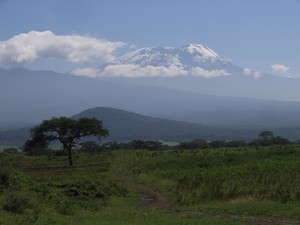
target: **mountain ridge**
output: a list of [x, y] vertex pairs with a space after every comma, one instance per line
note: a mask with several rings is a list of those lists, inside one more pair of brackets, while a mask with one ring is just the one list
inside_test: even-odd
[[[97, 106], [103, 106], [127, 110], [154, 117], [185, 121], [210, 126], [256, 127], [265, 128], [296, 126], [300, 125], [300, 102], [290, 102], [267, 100], [262, 100], [250, 98], [220, 96], [198, 93], [192, 89], [202, 85], [203, 80], [217, 82], [224, 86], [228, 77], [209, 79], [195, 78], [186, 83], [187, 87], [190, 87], [191, 91], [177, 89], [173, 87], [164, 87], [164, 84], [169, 84], [178, 80], [178, 85], [185, 84], [184, 78], [164, 78], [146, 79], [106, 78], [96, 79], [84, 77], [75, 77], [71, 75], [44, 71], [31, 71], [20, 69], [0, 70], [0, 101], [2, 105], [0, 112], [0, 130], [3, 123], [7, 129], [10, 122], [16, 129], [16, 124], [34, 124], [53, 116], [70, 116], [75, 112], [79, 112]], [[297, 82], [292, 83], [297, 89], [289, 88], [288, 91], [295, 91], [294, 97], [300, 96]], [[247, 90], [253, 91], [253, 86], [247, 87], [232, 87], [229, 89]], [[282, 87], [285, 83], [281, 81], [277, 83]], [[216, 92], [222, 87], [216, 88], [211, 91]], [[158, 85], [150, 82], [158, 81]], [[281, 94], [277, 88], [275, 92]], [[265, 95], [267, 90], [262, 89]], [[252, 84], [248, 80], [246, 84]]]
[[[103, 121], [103, 126], [109, 130], [109, 136], [101, 139], [105, 141], [130, 141], [139, 139], [144, 140], [153, 140], [180, 141], [197, 139], [214, 140], [223, 140], [237, 139], [250, 140], [254, 138], [256, 134], [256, 130], [219, 128], [206, 126], [187, 122], [151, 117], [136, 113], [124, 110], [107, 107], [97, 107], [88, 109], [72, 116], [73, 119], [78, 119], [83, 117], [96, 118]], [[31, 127], [12, 130], [0, 131], [0, 144], [7, 144], [5, 145], [17, 144], [21, 145], [24, 144], [25, 140], [29, 138]]]
[[[198, 139], [203, 139], [208, 141], [217, 140], [239, 140], [250, 141], [256, 138], [258, 133], [263, 129], [233, 128], [206, 126], [187, 122], [151, 117], [129, 111], [107, 107], [94, 107], [83, 111], [72, 116], [73, 119], [78, 119], [83, 117], [96, 118], [103, 121], [103, 126], [109, 130], [109, 136], [105, 138], [101, 138], [102, 141], [120, 141], [118, 142], [137, 140], [176, 141], [182, 142], [183, 141]], [[30, 137], [30, 127], [4, 131], [0, 131], [0, 145], [23, 145], [26, 139]], [[294, 140], [299, 139], [300, 126], [299, 127], [271, 128], [275, 135], [279, 135]], [[91, 140], [89, 139], [85, 139], [81, 141]]]
[[75, 75], [90, 76], [100, 79], [105, 78], [122, 79], [131, 84], [147, 85], [186, 91], [203, 94], [233, 97], [242, 97], [258, 99], [263, 99], [287, 101], [300, 101], [300, 93], [299, 89], [300, 83], [300, 78], [291, 78], [276, 76], [265, 73], [248, 68], [243, 68], [235, 64], [228, 59], [222, 56], [210, 48], [199, 44], [190, 44], [178, 48], [170, 47], [153, 47], [137, 49], [118, 58], [113, 62], [105, 64], [95, 69], [79, 69], [74, 72]]

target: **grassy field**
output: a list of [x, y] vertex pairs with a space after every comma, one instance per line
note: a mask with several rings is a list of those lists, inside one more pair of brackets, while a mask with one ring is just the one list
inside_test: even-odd
[[25, 225], [34, 224], [38, 225], [49, 224], [111, 225], [160, 224], [172, 225], [197, 224], [210, 225], [214, 224], [223, 225], [262, 224], [300, 224], [300, 146], [295, 145], [280, 147], [234, 148], [174, 151], [159, 151], [129, 150], [90, 154], [76, 153], [74, 159], [74, 164], [73, 168], [67, 167], [67, 156], [31, 156], [0, 154], [0, 225], [20, 224]]

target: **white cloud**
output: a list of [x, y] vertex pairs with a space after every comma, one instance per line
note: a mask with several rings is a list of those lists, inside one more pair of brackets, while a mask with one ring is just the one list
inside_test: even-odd
[[243, 71], [244, 75], [248, 76], [252, 76], [256, 79], [260, 78], [262, 75], [260, 71], [251, 70], [250, 68], [245, 68]]
[[111, 64], [106, 66], [103, 70], [99, 69], [87, 68], [82, 68], [72, 71], [72, 74], [79, 76], [98, 77], [128, 77], [132, 78], [147, 77], [170, 77], [185, 76], [189, 75], [194, 76], [209, 78], [224, 76], [228, 76], [231, 74], [224, 70], [206, 70], [199, 67], [195, 67], [189, 70], [187, 70], [182, 67], [173, 65], [168, 67], [162, 66], [146, 66], [142, 67], [138, 65], [130, 64]]
[[227, 72], [227, 71], [223, 69], [219, 70], [206, 70], [200, 67], [195, 67], [190, 70], [190, 74], [192, 74], [192, 75], [201, 77], [210, 78], [216, 77], [227, 76], [231, 75], [231, 74]]
[[245, 68], [243, 71], [244, 75], [250, 75], [248, 76], [252, 75], [252, 70], [248, 68]]
[[287, 66], [283, 64], [274, 64], [270, 66], [273, 72], [278, 73], [284, 74], [287, 73], [290, 68], [290, 67]]
[[148, 66], [142, 67], [137, 65], [131, 64], [125, 64], [123, 65], [110, 65], [106, 66], [101, 75], [111, 76], [115, 76], [136, 77], [157, 77], [161, 76], [168, 77], [178, 76], [187, 74], [187, 72], [181, 68], [176, 66], [165, 67], [163, 66]]
[[98, 69], [92, 68], [80, 68], [73, 70], [71, 73], [74, 75], [79, 76], [83, 76], [90, 77], [94, 78], [98, 76], [100, 72]]
[[255, 79], [257, 79], [261, 77], [262, 75], [263, 74], [259, 71], [254, 71], [253, 75]]
[[112, 42], [105, 40], [86, 36], [74, 35], [56, 35], [50, 31], [39, 32], [37, 31], [30, 31], [32, 32], [20, 34], [6, 41], [0, 41], [0, 64], [11, 64], [28, 62], [32, 62], [44, 58], [57, 58], [76, 63], [99, 61], [111, 62], [114, 59], [113, 52], [126, 44], [122, 42]]

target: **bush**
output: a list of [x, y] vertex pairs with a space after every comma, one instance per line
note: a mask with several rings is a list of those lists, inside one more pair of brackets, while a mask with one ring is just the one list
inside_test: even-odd
[[274, 195], [275, 200], [279, 200], [280, 202], [285, 204], [290, 201], [294, 200], [297, 196], [296, 191], [290, 186], [279, 185], [278, 187], [273, 195]]
[[209, 144], [210, 147], [213, 148], [219, 148], [226, 147], [226, 142], [225, 141], [215, 140], [216, 141], [211, 141]]
[[103, 198], [108, 197], [112, 195], [117, 195], [119, 196], [126, 195], [127, 191], [127, 190], [120, 185], [120, 184], [115, 181], [108, 179], [95, 180], [91, 179], [80, 179], [82, 180], [77, 180], [69, 181], [65, 184], [63, 185], [64, 187], [63, 193], [67, 196], [71, 197], [90, 198]]
[[14, 213], [21, 214], [26, 208], [30, 208], [31, 206], [30, 199], [26, 196], [17, 192], [12, 192], [14, 193], [9, 193], [7, 197], [4, 202], [3, 206], [3, 210]]
[[0, 171], [0, 187], [3, 186], [7, 186], [9, 183], [10, 175], [8, 171]]
[[207, 148], [209, 147], [208, 143], [205, 140], [198, 139], [188, 142], [182, 142], [178, 145], [179, 149], [202, 149]]
[[56, 203], [56, 208], [59, 213], [65, 215], [72, 215], [74, 212], [73, 206], [69, 199], [63, 198], [65, 199], [62, 199]]
[[67, 152], [64, 150], [56, 150], [55, 152], [54, 150], [55, 156], [67, 156]]

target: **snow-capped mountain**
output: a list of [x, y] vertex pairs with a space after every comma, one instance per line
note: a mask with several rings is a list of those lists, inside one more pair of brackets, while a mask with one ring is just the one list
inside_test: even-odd
[[[144, 85], [167, 88], [191, 92], [211, 95], [265, 99], [292, 101], [300, 101], [299, 93], [300, 79], [293, 79], [275, 76], [247, 68], [242, 68], [236, 65], [215, 51], [203, 45], [197, 44], [189, 44], [179, 48], [165, 47], [157, 47], [143, 48], [133, 51], [115, 59], [116, 60], [97, 68], [78, 69], [72, 73], [76, 75], [103, 78], [113, 78], [122, 82], [138, 85]], [[138, 79], [127, 79], [129, 78], [140, 78]]]
[[242, 71], [242, 69], [232, 64], [230, 60], [220, 55], [213, 50], [203, 45], [197, 44], [189, 44], [179, 48], [163, 47], [156, 47], [144, 48], [136, 50], [118, 58], [113, 62], [109, 64], [106, 64], [99, 68], [98, 75], [130, 77], [165, 77], [186, 76], [190, 75], [208, 78], [233, 75]]
[[211, 49], [202, 45], [198, 44], [190, 44], [180, 48], [176, 48], [166, 47], [167, 48], [160, 47], [142, 48], [127, 54], [123, 56], [116, 60], [116, 63], [123, 64], [133, 64], [141, 66], [163, 66], [168, 67], [172, 66], [191, 67], [204, 66], [216, 64], [225, 65], [230, 64], [230, 61], [224, 57], [221, 56]]

